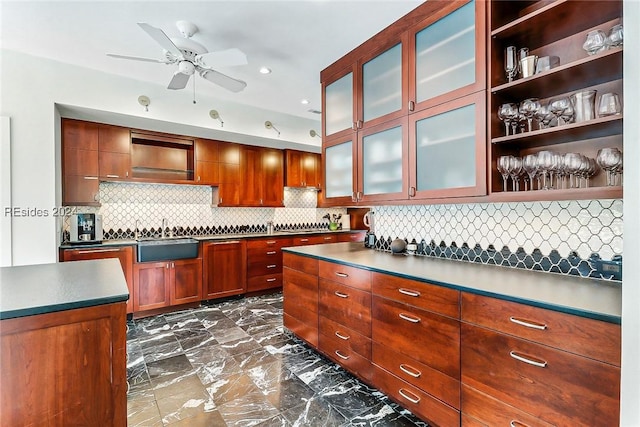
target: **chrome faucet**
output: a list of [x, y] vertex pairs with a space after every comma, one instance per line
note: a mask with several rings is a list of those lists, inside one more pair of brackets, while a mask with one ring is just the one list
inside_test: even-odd
[[165, 230], [167, 226], [167, 220], [166, 218], [162, 218], [161, 236], [162, 238], [166, 237], [166, 233]]

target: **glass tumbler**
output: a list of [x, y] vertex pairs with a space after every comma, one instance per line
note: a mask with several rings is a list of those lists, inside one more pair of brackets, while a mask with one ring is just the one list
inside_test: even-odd
[[606, 44], [607, 37], [605, 33], [601, 30], [597, 29], [597, 30], [590, 31], [587, 35], [586, 40], [583, 45], [583, 49], [586, 50], [589, 55], [593, 55], [599, 53], [607, 48], [607, 42]]
[[623, 24], [617, 24], [612, 27], [608, 35], [607, 39], [607, 43], [609, 47], [615, 47], [622, 46], [623, 42]]
[[614, 93], [606, 93], [601, 95], [598, 105], [598, 117], [603, 117], [620, 114], [621, 112], [621, 105], [620, 100], [618, 94]]

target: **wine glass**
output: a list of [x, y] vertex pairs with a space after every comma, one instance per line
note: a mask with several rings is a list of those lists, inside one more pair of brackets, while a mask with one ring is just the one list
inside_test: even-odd
[[510, 168], [510, 162], [509, 158], [512, 156], [500, 156], [497, 161], [497, 169], [502, 176], [503, 180], [503, 191], [507, 192], [507, 180], [509, 176]]
[[551, 188], [547, 184], [547, 173], [550, 169], [554, 167], [554, 159], [553, 152], [544, 150], [537, 153], [539, 168], [541, 172], [543, 179], [543, 184], [542, 189], [547, 190]]
[[528, 124], [528, 131], [532, 131], [532, 121], [537, 111], [542, 107], [538, 98], [530, 98], [524, 100], [520, 105], [520, 110], [519, 108], [520, 113], [526, 117]]
[[566, 116], [565, 112], [571, 109], [571, 117], [573, 114], [573, 110], [571, 106], [571, 102], [568, 97], [564, 96], [565, 97], [559, 97], [552, 100], [549, 105], [549, 111], [554, 114], [557, 118], [558, 126], [566, 124], [565, 123]]
[[564, 168], [568, 174], [569, 178], [569, 188], [575, 188], [574, 181], [574, 176], [578, 171], [580, 167], [581, 161], [581, 155], [577, 153], [566, 153], [563, 157], [563, 162]]
[[498, 113], [498, 118], [503, 121], [504, 121], [506, 133], [506, 136], [509, 136], [509, 128], [511, 120], [513, 119], [517, 111], [517, 106], [513, 103], [506, 103], [499, 106]]
[[533, 179], [538, 171], [538, 156], [534, 154], [530, 154], [523, 157], [522, 166], [523, 169], [527, 174], [529, 178], [530, 186], [529, 190], [533, 190], [534, 185], [533, 184]]
[[512, 180], [512, 191], [519, 191], [519, 176], [522, 172], [522, 160], [520, 157], [510, 156], [509, 161], [509, 174]]
[[505, 57], [504, 61], [505, 69], [507, 76], [508, 82], [512, 82], [518, 71], [518, 66], [517, 51], [515, 46], [508, 46], [505, 50]]
[[607, 185], [610, 186], [616, 185], [616, 178], [618, 171], [622, 171], [622, 153], [616, 148], [603, 148], [598, 151], [596, 159], [597, 162], [600, 167], [607, 172]]

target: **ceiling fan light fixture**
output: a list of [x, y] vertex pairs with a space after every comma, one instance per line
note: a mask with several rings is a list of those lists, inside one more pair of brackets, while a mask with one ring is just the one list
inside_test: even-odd
[[269, 74], [273, 71], [271, 69], [265, 66], [262, 66], [259, 70], [260, 73], [263, 74]]

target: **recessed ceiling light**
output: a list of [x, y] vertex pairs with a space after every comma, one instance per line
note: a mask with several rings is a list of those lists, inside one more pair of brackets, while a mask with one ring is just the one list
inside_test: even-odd
[[260, 68], [259, 72], [262, 74], [269, 74], [273, 71], [271, 69], [265, 66], [264, 66]]
[[305, 105], [309, 104], [309, 100], [305, 99], [303, 99], [302, 98], [301, 103]]

